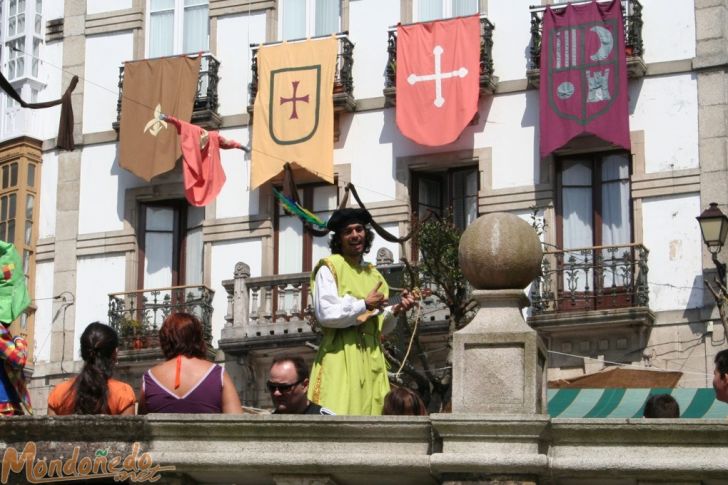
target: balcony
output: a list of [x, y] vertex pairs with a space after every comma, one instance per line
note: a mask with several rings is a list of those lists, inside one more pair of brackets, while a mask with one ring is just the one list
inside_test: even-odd
[[566, 353], [577, 351], [581, 354], [603, 355], [610, 352], [613, 359], [621, 360], [646, 344], [648, 331], [654, 323], [654, 314], [649, 310], [648, 265], [648, 249], [640, 244], [623, 244], [544, 252], [542, 263], [542, 275], [531, 285], [530, 298], [532, 303], [529, 324], [548, 340], [549, 349]]
[[[644, 76], [646, 72], [646, 66], [642, 57], [643, 53], [642, 30], [643, 23], [642, 16], [642, 4], [637, 0], [621, 0], [625, 37], [625, 45], [627, 70], [629, 78], [638, 78]], [[527, 72], [528, 87], [538, 88], [540, 83], [540, 60], [543, 25], [543, 17], [544, 7], [531, 6], [531, 40], [529, 50], [529, 60]]]
[[[218, 98], [217, 89], [219, 78], [218, 73], [220, 62], [210, 53], [204, 53], [201, 57], [200, 71], [197, 92], [194, 102], [191, 123], [198, 125], [206, 129], [214, 130], [219, 128], [221, 124], [221, 116], [217, 113], [218, 105]], [[119, 69], [119, 95], [117, 103], [117, 119], [112, 125], [114, 130], [119, 131], [121, 115], [122, 93], [124, 74], [124, 64]], [[188, 57], [197, 57], [196, 53]]]
[[581, 311], [631, 307], [648, 307], [647, 264], [648, 251], [642, 244], [628, 244], [553, 251], [545, 251], [542, 263], [542, 277], [533, 284], [531, 291], [531, 301], [534, 315], [556, 312]]
[[126, 351], [126, 356], [134, 359], [150, 353], [157, 354], [159, 349], [158, 331], [167, 316], [173, 313], [184, 312], [193, 314], [199, 318], [203, 325], [205, 338], [209, 345], [212, 340], [211, 328], [212, 304], [214, 291], [204, 286], [179, 286], [166, 288], [149, 289], [109, 294], [109, 323], [120, 335], [120, 350]]
[[[353, 92], [353, 56], [354, 44], [348, 39], [348, 32], [344, 32], [336, 34], [338, 42], [338, 51], [336, 63], [333, 93], [334, 112], [342, 111], [353, 112], [356, 107], [356, 101]], [[252, 62], [251, 66], [252, 78], [249, 88], [249, 101], [248, 112], [252, 114], [258, 89], [258, 75], [257, 54], [261, 44], [251, 44], [252, 54]], [[306, 39], [288, 40], [288, 42], [298, 42]]]
[[[492, 94], [495, 90], [498, 78], [494, 76], [493, 55], [492, 57], [493, 35], [494, 25], [485, 17], [480, 17], [481, 34], [479, 83], [481, 96], [487, 94]], [[396, 28], [389, 29], [388, 38], [388, 59], [385, 71], [385, 87], [383, 91], [385, 99], [385, 107], [392, 107], [396, 105], [396, 70], [397, 36]]]
[[[254, 277], [250, 277], [250, 268], [243, 262], [236, 264], [234, 279], [222, 281], [228, 295], [228, 309], [220, 347], [227, 352], [235, 353], [243, 351], [283, 346], [290, 347], [315, 342], [319, 335], [313, 330], [311, 317], [312, 307], [310, 288], [310, 272]], [[423, 321], [427, 323], [427, 331], [436, 332], [447, 329], [447, 309], [435, 296], [423, 299], [422, 315]], [[402, 263], [376, 265], [378, 269], [390, 283], [390, 287], [400, 287]]]

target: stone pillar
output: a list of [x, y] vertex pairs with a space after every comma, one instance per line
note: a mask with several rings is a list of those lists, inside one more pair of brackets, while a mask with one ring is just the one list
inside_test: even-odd
[[250, 304], [248, 291], [246, 283], [246, 279], [250, 277], [251, 274], [249, 265], [242, 262], [238, 262], [235, 267], [234, 276], [233, 314], [233, 326], [238, 326], [243, 327], [243, 331], [247, 327], [249, 318], [249, 308]]
[[528, 300], [522, 290], [476, 290], [473, 295], [480, 305], [480, 309], [469, 325], [454, 335], [452, 410], [456, 413], [523, 414], [545, 414], [545, 378], [546, 350], [536, 332], [525, 323], [520, 310], [528, 305]]
[[539, 476], [548, 470], [548, 459], [544, 452], [545, 434], [549, 421], [546, 411], [546, 373], [547, 353], [537, 333], [527, 325], [520, 310], [529, 304], [523, 289], [539, 274], [542, 255], [541, 245], [534, 230], [528, 223], [511, 214], [497, 213], [482, 216], [464, 232], [459, 245], [459, 262], [465, 276], [475, 289], [474, 297], [481, 306], [474, 319], [453, 336], [453, 367], [452, 414], [431, 415], [433, 428], [442, 440], [442, 453], [432, 454], [432, 466], [445, 484], [536, 484]]
[[[72, 304], [76, 291], [77, 239], [79, 220], [80, 181], [84, 83], [80, 81], [72, 95], [72, 103], [74, 114], [74, 141], [77, 146], [76, 150], [69, 152], [61, 151], [58, 160], [58, 170], [54, 259], [54, 294], [65, 296], [63, 300], [54, 301], [53, 314], [59, 316], [52, 322], [51, 355], [51, 362], [73, 361], [74, 357], [73, 353], [75, 337], [75, 308]], [[85, 59], [85, 24], [86, 2], [78, 0], [65, 0], [64, 10], [63, 64], [64, 74], [61, 79], [66, 84], [74, 73], [83, 79]]]
[[222, 339], [228, 339], [243, 338], [248, 325], [250, 301], [246, 280], [250, 277], [250, 266], [243, 262], [239, 262], [235, 264], [234, 274], [232, 300], [232, 307], [229, 311], [232, 322], [231, 326], [226, 324], [222, 331]]
[[[728, 0], [695, 0], [696, 55], [692, 66], [697, 69], [698, 97], [698, 110], [700, 177], [700, 211], [705, 210], [710, 202], [717, 202], [724, 213], [728, 213], [728, 137], [728, 72], [725, 67], [728, 63]], [[715, 266], [708, 251], [703, 247], [703, 265], [706, 281], [712, 281], [716, 275]], [[704, 297], [706, 313], [703, 317], [709, 319], [711, 311], [717, 319], [717, 312], [712, 295], [705, 290]], [[728, 260], [728, 250], [724, 247], [719, 256], [720, 261]], [[707, 366], [712, 369], [712, 362]]]
[[483, 215], [464, 232], [459, 247], [459, 261], [465, 276], [475, 289], [474, 296], [481, 307], [469, 325], [454, 334], [453, 383], [453, 413], [545, 414], [545, 375], [546, 351], [536, 332], [527, 325], [520, 310], [529, 304], [523, 289], [539, 274], [543, 254], [537, 235], [530, 225], [516, 216], [503, 213]]

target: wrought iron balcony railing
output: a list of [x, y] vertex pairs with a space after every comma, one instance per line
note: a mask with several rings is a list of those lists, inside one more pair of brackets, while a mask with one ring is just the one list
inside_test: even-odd
[[649, 250], [640, 244], [625, 244], [544, 252], [542, 263], [542, 275], [532, 285], [530, 295], [534, 315], [557, 312], [582, 311], [632, 307], [648, 307], [649, 299], [649, 292], [647, 280]]
[[[218, 107], [218, 94], [217, 90], [219, 78], [218, 73], [220, 62], [210, 53], [203, 53], [201, 57], [200, 71], [198, 81], [197, 93], [194, 102], [191, 122], [207, 129], [216, 129], [220, 127], [221, 123], [221, 118], [217, 111]], [[122, 92], [124, 76], [124, 64], [119, 69], [119, 95], [117, 103], [117, 119], [112, 125], [114, 129], [118, 132], [120, 126], [122, 99]], [[197, 57], [196, 53], [188, 57]]]
[[[245, 263], [239, 262], [235, 268], [235, 279], [223, 281], [228, 297], [228, 311], [220, 345], [225, 351], [238, 349], [242, 340], [245, 346], [254, 345], [258, 342], [269, 345], [271, 340], [285, 339], [289, 343], [300, 344], [300, 340], [313, 341], [316, 337], [310, 317], [312, 310], [311, 292], [309, 288], [310, 272], [254, 277], [250, 277], [250, 269]], [[447, 319], [448, 309], [433, 295], [423, 301], [422, 316], [423, 322], [428, 322], [432, 326]], [[403, 265], [400, 263], [387, 263], [376, 266], [391, 284], [397, 287]], [[229, 343], [228, 338], [238, 342]]]
[[[625, 37], [625, 52], [627, 59], [627, 66], [628, 76], [632, 78], [642, 77], [646, 72], [646, 66], [642, 58], [643, 54], [643, 48], [642, 29], [643, 25], [642, 14], [642, 6], [639, 0], [621, 0]], [[527, 71], [527, 75], [529, 86], [538, 88], [540, 82], [540, 65], [541, 45], [543, 29], [543, 17], [544, 7], [538, 6], [531, 6], [531, 40], [529, 50], [529, 63]]]
[[173, 313], [184, 312], [193, 314], [199, 318], [203, 325], [205, 339], [210, 344], [212, 340], [211, 325], [211, 319], [213, 310], [212, 303], [214, 291], [204, 286], [178, 286], [168, 288], [146, 289], [134, 291], [109, 294], [109, 323], [119, 333], [120, 341], [120, 349], [125, 350], [136, 350], [159, 347], [158, 331], [167, 316]]
[[[356, 106], [356, 102], [353, 91], [353, 64], [354, 60], [353, 56], [354, 44], [348, 39], [348, 32], [343, 32], [335, 35], [338, 41], [338, 49], [335, 72], [333, 94], [334, 110], [351, 112], [355, 110]], [[251, 44], [252, 54], [251, 70], [252, 74], [252, 78], [249, 86], [249, 101], [248, 112], [252, 113], [258, 89], [258, 73], [257, 54], [261, 44]], [[288, 40], [288, 42], [299, 42], [307, 39]], [[320, 37], [330, 37], [328, 35]]]
[[[480, 38], [480, 68], [479, 77], [480, 91], [481, 95], [488, 94], [492, 94], [496, 89], [497, 79], [494, 75], [494, 67], [492, 54], [494, 25], [485, 17], [480, 17], [480, 24], [481, 33]], [[391, 28], [388, 33], [388, 59], [385, 71], [385, 87], [383, 91], [385, 98], [385, 106], [394, 106], [396, 103], [396, 69], [397, 47], [397, 33], [396, 28]]]

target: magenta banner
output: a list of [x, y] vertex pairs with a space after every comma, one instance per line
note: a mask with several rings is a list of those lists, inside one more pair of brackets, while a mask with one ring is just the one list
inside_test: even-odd
[[588, 4], [572, 5], [557, 9], [547, 8], [544, 13], [540, 65], [540, 153], [543, 158], [563, 146], [578, 135], [591, 134], [620, 147], [630, 149], [626, 60], [624, 32], [620, 0], [603, 3], [592, 2]]

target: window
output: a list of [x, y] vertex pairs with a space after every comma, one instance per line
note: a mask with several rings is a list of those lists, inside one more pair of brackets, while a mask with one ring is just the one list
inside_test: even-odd
[[414, 13], [413, 18], [416, 22], [420, 22], [461, 16], [477, 14], [479, 11], [479, 0], [414, 0]]
[[559, 245], [565, 249], [630, 243], [632, 233], [629, 191], [629, 156], [623, 152], [565, 158], [560, 160], [559, 183], [561, 231]]
[[[276, 230], [275, 237], [275, 253], [274, 270], [275, 274], [287, 274], [311, 271], [315, 263], [322, 258], [330, 255], [328, 243], [329, 237], [314, 237], [308, 232], [304, 230], [302, 221], [297, 217], [286, 214], [276, 199], [277, 214], [274, 222]], [[304, 207], [310, 210], [323, 220], [327, 220], [338, 205], [338, 193], [336, 185], [313, 185], [299, 186], [299, 199]]]
[[25, 34], [25, 0], [9, 0], [8, 5], [8, 24], [7, 33], [8, 37], [12, 37]]
[[40, 55], [40, 50], [41, 40], [34, 37], [33, 42], [33, 56], [31, 64], [32, 68], [31, 71], [31, 75], [37, 78], [39, 73]]
[[148, 56], [152, 58], [184, 53], [203, 52], [209, 50], [209, 31], [208, 0], [149, 0], [148, 39]]
[[478, 210], [479, 171], [477, 167], [462, 167], [436, 172], [412, 172], [412, 206], [419, 219], [424, 219], [431, 211], [441, 217], [451, 210], [453, 215], [453, 221], [458, 228], [463, 230], [478, 217]]
[[24, 38], [19, 38], [9, 42], [7, 44], [8, 59], [7, 64], [8, 79], [13, 80], [24, 76], [25, 70], [24, 40]]
[[42, 0], [35, 0], [35, 14], [34, 29], [34, 33], [39, 36], [42, 36]]
[[182, 200], [173, 200], [146, 204], [142, 205], [140, 225], [140, 249], [141, 253], [138, 285], [140, 289], [167, 288], [175, 286], [203, 285], [203, 258], [202, 225], [204, 218], [204, 208], [190, 207]]
[[339, 32], [341, 28], [341, 0], [279, 0], [279, 36], [283, 40], [297, 39], [324, 35]]
[[630, 188], [630, 156], [625, 152], [609, 152], [565, 157], [558, 160], [557, 245], [564, 249], [563, 261], [558, 264], [564, 266], [564, 277], [559, 283], [561, 291], [592, 292], [607, 288], [617, 288], [629, 285], [629, 266], [632, 237], [632, 226]]
[[[40, 142], [17, 137], [0, 145], [0, 157], [3, 161], [0, 165], [0, 239], [14, 244], [22, 262], [22, 269], [25, 275], [27, 287], [32, 298], [34, 294], [35, 275], [35, 248], [37, 236], [37, 212], [39, 192], [41, 149]], [[22, 332], [32, 339], [32, 326], [34, 306], [31, 306], [30, 310], [21, 316], [14, 331]]]

